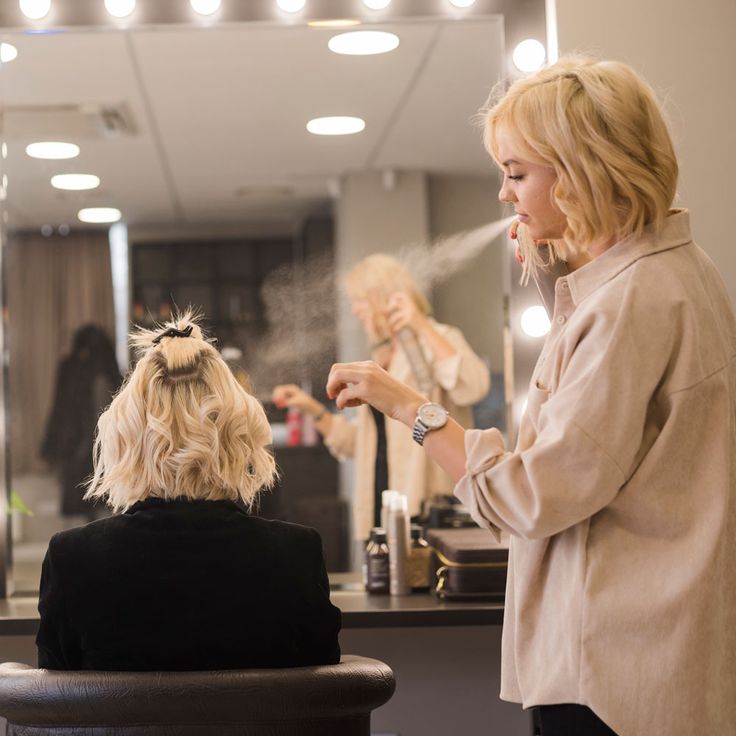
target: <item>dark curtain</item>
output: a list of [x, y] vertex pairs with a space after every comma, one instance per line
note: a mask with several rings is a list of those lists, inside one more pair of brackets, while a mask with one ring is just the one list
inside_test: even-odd
[[57, 375], [62, 359], [72, 353], [74, 336], [81, 326], [93, 324], [102, 329], [114, 344], [114, 313], [108, 236], [106, 231], [81, 231], [65, 237], [54, 236], [47, 238], [35, 233], [11, 233], [8, 239], [6, 274], [8, 313], [9, 382], [12, 474], [47, 472], [48, 468], [40, 453], [54, 399]]

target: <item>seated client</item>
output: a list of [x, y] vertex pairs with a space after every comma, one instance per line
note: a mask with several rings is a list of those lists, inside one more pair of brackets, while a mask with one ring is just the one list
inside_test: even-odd
[[53, 536], [42, 569], [39, 606], [41, 618], [37, 641], [39, 666], [54, 669], [134, 670], [194, 670], [298, 666], [339, 662], [340, 611], [331, 604], [320, 536], [313, 529], [278, 521], [268, 521], [247, 514], [261, 488], [270, 486], [275, 475], [270, 429], [260, 403], [240, 386], [190, 313], [155, 331], [140, 331], [132, 337], [141, 359], [98, 423], [95, 444], [95, 470], [85, 497], [105, 499], [116, 515]]

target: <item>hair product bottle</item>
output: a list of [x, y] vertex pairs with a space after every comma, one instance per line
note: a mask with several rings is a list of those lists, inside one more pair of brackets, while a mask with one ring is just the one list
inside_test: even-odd
[[390, 595], [406, 595], [411, 592], [407, 578], [407, 565], [410, 541], [408, 505], [407, 497], [400, 493], [395, 493], [391, 499], [391, 510], [389, 515], [388, 538], [390, 579]]
[[408, 567], [407, 573], [408, 583], [413, 592], [424, 592], [429, 590], [430, 586], [430, 565], [431, 549], [427, 542], [423, 539], [421, 526], [412, 523], [411, 528], [411, 544], [409, 552]]
[[370, 540], [365, 551], [367, 576], [366, 589], [369, 594], [388, 594], [390, 589], [389, 551], [386, 532], [383, 528], [377, 527], [372, 530]]
[[420, 392], [427, 395], [431, 389], [433, 384], [432, 372], [426, 357], [415, 332], [410, 327], [406, 326], [398, 330], [397, 337], [405, 353]]
[[391, 508], [391, 498], [398, 491], [390, 490], [383, 490], [381, 496], [381, 502], [382, 506], [381, 511], [381, 526], [384, 530], [388, 530], [389, 517]]
[[302, 442], [302, 419], [301, 412], [296, 407], [289, 407], [286, 415], [287, 435], [287, 446], [299, 446]]

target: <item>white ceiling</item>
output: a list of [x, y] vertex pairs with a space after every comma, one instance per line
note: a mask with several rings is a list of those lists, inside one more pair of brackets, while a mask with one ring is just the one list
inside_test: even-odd
[[[46, 35], [1, 34], [0, 38], [18, 47], [18, 59], [0, 68], [0, 93], [6, 121], [9, 226], [15, 229], [76, 222], [76, 211], [83, 206], [117, 206], [133, 227], [242, 223], [251, 220], [293, 221], [328, 199], [328, 181], [350, 172], [386, 168], [474, 174], [490, 172], [482, 151], [479, 132], [470, 121], [501, 74], [503, 55], [503, 21], [499, 16], [470, 20], [413, 20], [374, 27], [396, 32], [402, 41], [396, 52], [372, 57], [336, 56], [326, 48], [333, 31], [255, 23], [203, 28], [172, 26], [128, 30], [82, 30]], [[134, 135], [104, 136], [78, 133], [71, 139], [61, 117], [47, 112], [39, 118], [49, 137], [74, 140], [83, 150], [77, 160], [52, 162], [29, 159], [24, 153], [25, 145], [38, 137], [19, 124], [18, 108], [56, 105], [91, 106], [123, 104], [137, 128]], [[332, 138], [309, 135], [304, 125], [312, 116], [354, 114], [367, 120], [364, 133]], [[62, 193], [48, 184], [55, 173], [95, 173], [103, 180], [100, 189], [83, 193]]]

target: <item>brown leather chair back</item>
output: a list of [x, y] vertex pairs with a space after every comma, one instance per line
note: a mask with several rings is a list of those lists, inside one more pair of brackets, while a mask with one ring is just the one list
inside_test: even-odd
[[337, 665], [298, 668], [193, 672], [120, 672], [39, 670], [22, 664], [8, 663], [0, 665], [0, 715], [8, 720], [8, 736], [215, 736], [370, 736], [370, 712], [389, 700], [395, 688], [393, 673], [387, 665], [374, 659], [345, 655]]

